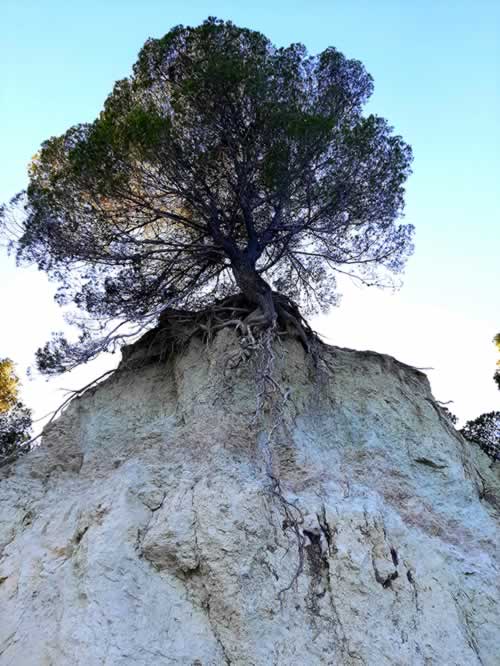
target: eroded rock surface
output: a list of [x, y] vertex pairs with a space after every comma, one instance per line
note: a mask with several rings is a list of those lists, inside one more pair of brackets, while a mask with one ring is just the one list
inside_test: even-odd
[[236, 347], [233, 335], [222, 332], [208, 351], [199, 340], [168, 361], [120, 372], [74, 403], [46, 432], [43, 446], [0, 472], [0, 664], [17, 666], [220, 665], [423, 665], [496, 666], [500, 661], [500, 643], [496, 557], [499, 499], [498, 471], [484, 454], [465, 443], [439, 412], [423, 374], [386, 356], [334, 348], [325, 349], [320, 367], [315, 371], [299, 345], [290, 341], [277, 350], [276, 378], [288, 398], [283, 423], [268, 446], [271, 415], [265, 423], [255, 419], [255, 389], [251, 368], [243, 366], [227, 371], [226, 360]]

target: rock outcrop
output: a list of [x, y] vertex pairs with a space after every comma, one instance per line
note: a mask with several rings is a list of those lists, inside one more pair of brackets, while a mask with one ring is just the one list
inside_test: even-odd
[[233, 334], [224, 330], [207, 350], [199, 339], [166, 360], [120, 371], [73, 403], [46, 431], [42, 446], [0, 472], [0, 664], [18, 666], [227, 665], [382, 665], [496, 666], [500, 661], [496, 544], [499, 504], [498, 470], [481, 451], [466, 443], [444, 418], [422, 373], [385, 355], [327, 347], [316, 369], [296, 342], [286, 341], [276, 352], [276, 397], [285, 407], [255, 417], [256, 390], [251, 363], [228, 369], [226, 362], [236, 345]]

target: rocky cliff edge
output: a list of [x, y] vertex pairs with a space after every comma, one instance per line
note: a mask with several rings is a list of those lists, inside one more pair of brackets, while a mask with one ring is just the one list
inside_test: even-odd
[[315, 367], [298, 343], [289, 340], [277, 346], [274, 379], [282, 408], [263, 408], [257, 419], [255, 375], [250, 362], [227, 364], [237, 346], [234, 333], [223, 330], [207, 348], [199, 339], [162, 361], [123, 366], [112, 377], [74, 402], [46, 431], [42, 446], [0, 472], [0, 664], [20, 666], [226, 665], [427, 665], [492, 666], [500, 663], [497, 548], [499, 497], [498, 470], [481, 451], [464, 441], [443, 416], [422, 373], [385, 355], [326, 347]]

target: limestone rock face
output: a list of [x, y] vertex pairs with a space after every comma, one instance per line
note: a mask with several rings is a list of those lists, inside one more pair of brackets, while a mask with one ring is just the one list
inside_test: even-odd
[[274, 405], [256, 418], [255, 371], [251, 363], [227, 363], [238, 346], [232, 333], [222, 332], [208, 349], [198, 340], [168, 360], [121, 371], [75, 402], [46, 431], [42, 446], [0, 472], [0, 664], [17, 666], [230, 665], [386, 665], [495, 666], [500, 663], [500, 643], [496, 557], [499, 501], [498, 471], [481, 451], [466, 443], [440, 413], [423, 374], [387, 356], [329, 347], [316, 367], [293, 340], [276, 347]]

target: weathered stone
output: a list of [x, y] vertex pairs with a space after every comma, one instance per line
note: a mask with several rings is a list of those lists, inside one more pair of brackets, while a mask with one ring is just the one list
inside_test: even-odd
[[306, 665], [327, 664], [492, 666], [500, 663], [496, 555], [499, 497], [498, 471], [481, 451], [466, 443], [440, 413], [423, 374], [384, 355], [333, 348], [326, 349], [316, 370], [297, 343], [287, 342], [277, 351], [276, 378], [288, 398], [283, 422], [269, 445], [270, 418], [264, 423], [254, 419], [255, 388], [251, 366], [228, 371], [225, 360], [236, 349], [233, 335], [224, 331], [207, 350], [198, 340], [170, 360], [130, 371], [124, 369], [73, 404], [46, 432], [42, 446], [0, 472], [0, 664], [20, 666], [107, 665]]

